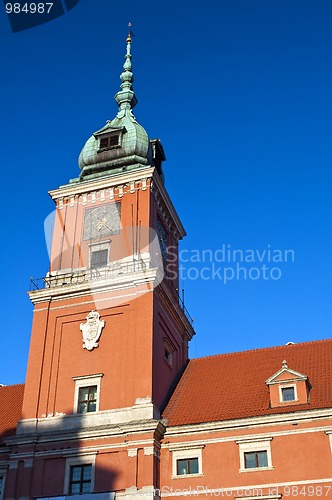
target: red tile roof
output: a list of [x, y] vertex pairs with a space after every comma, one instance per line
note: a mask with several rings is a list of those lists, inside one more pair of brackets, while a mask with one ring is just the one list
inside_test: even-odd
[[22, 406], [23, 402], [24, 384], [18, 384], [16, 385], [6, 386], [0, 387], [0, 446], [3, 438], [15, 434], [17, 424], [21, 417]]
[[[214, 421], [235, 419], [312, 409], [332, 408], [332, 339], [267, 348], [194, 359], [189, 362], [180, 380], [163, 413], [163, 417], [168, 419], [170, 425], [193, 424]], [[269, 389], [264, 382], [280, 369], [285, 358], [289, 368], [307, 375], [312, 386], [310, 393], [310, 404], [300, 405], [269, 409]]]

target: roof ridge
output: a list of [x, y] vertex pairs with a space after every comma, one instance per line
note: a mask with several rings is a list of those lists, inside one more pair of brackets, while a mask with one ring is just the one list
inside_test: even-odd
[[290, 344], [289, 345], [285, 344], [275, 346], [258, 348], [253, 349], [249, 349], [242, 351], [234, 351], [226, 353], [222, 353], [213, 355], [209, 355], [190, 359], [189, 363], [193, 363], [191, 362], [196, 361], [212, 358], [216, 358], [237, 355], [243, 355], [249, 353], [249, 352], [268, 351], [274, 350], [282, 348], [294, 348], [294, 346], [301, 346], [311, 344], [315, 344], [327, 343], [332, 342], [332, 338], [326, 338], [328, 339], [323, 339], [311, 341], [307, 341]]
[[1, 385], [0, 383], [0, 390], [2, 389], [9, 388], [25, 386], [25, 383], [18, 383], [17, 384], [13, 384], [7, 385], [5, 384]]

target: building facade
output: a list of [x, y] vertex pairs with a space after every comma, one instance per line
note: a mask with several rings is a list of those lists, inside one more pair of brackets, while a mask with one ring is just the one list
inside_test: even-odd
[[178, 294], [178, 243], [185, 235], [185, 230], [165, 188], [163, 172], [164, 151], [159, 139], [150, 139], [132, 112], [137, 100], [132, 87], [131, 36], [129, 32], [120, 90], [115, 97], [119, 108], [116, 117], [90, 137], [79, 156], [80, 176], [50, 193], [56, 208], [52, 228], [51, 263], [49, 272], [30, 294], [34, 312], [26, 385], [0, 387], [0, 500], [51, 498], [79, 495], [83, 499], [190, 496], [219, 496], [275, 499], [290, 496], [310, 496], [314, 498], [332, 495], [332, 341], [329, 340], [188, 360], [188, 344], [194, 334], [192, 321]]

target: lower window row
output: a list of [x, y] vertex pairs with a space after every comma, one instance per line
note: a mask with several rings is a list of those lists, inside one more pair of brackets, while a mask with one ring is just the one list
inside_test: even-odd
[[[71, 465], [69, 471], [69, 481], [68, 494], [77, 494], [90, 493], [92, 490], [92, 478], [93, 468], [92, 464], [82, 464], [78, 465]], [[176, 460], [176, 476], [198, 474], [203, 472], [200, 469], [200, 462], [199, 457], [191, 457], [187, 458], [181, 458]], [[244, 463], [245, 469], [268, 467], [268, 455], [266, 450], [254, 451], [244, 452]], [[1, 476], [0, 478], [0, 488], [1, 486]]]
[[[70, 459], [67, 463], [67, 479], [65, 487], [66, 493], [72, 495], [88, 493], [93, 492], [94, 463], [85, 463], [75, 464], [75, 460]], [[194, 452], [191, 456], [184, 450], [174, 452], [173, 459], [173, 475], [180, 476], [187, 475], [202, 474], [202, 447], [197, 452], [197, 456], [194, 456]], [[271, 466], [269, 450], [265, 450], [243, 451], [241, 461], [245, 469], [249, 469], [266, 468]], [[3, 492], [4, 477], [0, 475], [0, 499]]]
[[[92, 490], [92, 464], [84, 464], [80, 465], [74, 465], [70, 467], [70, 472], [68, 494], [77, 494], [90, 493]], [[266, 449], [261, 451], [247, 452], [244, 453], [244, 463], [246, 469], [268, 467], [268, 458]], [[185, 475], [198, 474], [200, 473], [199, 466], [199, 457], [191, 457], [193, 458], [179, 459], [176, 462], [176, 470], [178, 476]], [[1, 490], [1, 476], [0, 478], [0, 492]]]

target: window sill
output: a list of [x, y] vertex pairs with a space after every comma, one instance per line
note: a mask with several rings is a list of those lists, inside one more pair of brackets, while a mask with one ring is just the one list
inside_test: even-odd
[[186, 478], [184, 479], [192, 478], [201, 477], [205, 475], [202, 473], [196, 473], [194, 474], [190, 474], [174, 475], [171, 476], [171, 479], [177, 479]]
[[251, 468], [239, 469], [239, 471], [240, 473], [245, 472], [245, 473], [250, 472], [258, 472], [263, 471], [274, 470], [274, 468], [273, 466], [270, 466], [266, 467], [261, 467]]
[[73, 415], [77, 415], [84, 416], [97, 414], [101, 411], [99, 410], [95, 410], [95, 411], [79, 412], [76, 411]]
[[117, 145], [111, 146], [103, 148], [101, 148], [97, 150], [97, 154], [108, 151], [120, 148], [122, 146], [119, 144]]

